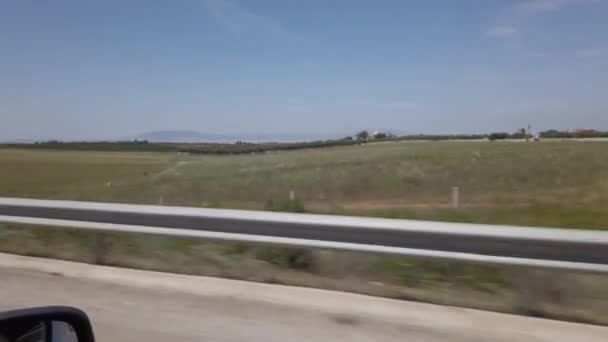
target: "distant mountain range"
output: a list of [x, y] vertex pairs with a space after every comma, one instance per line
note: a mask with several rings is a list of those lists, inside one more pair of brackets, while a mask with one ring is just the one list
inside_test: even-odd
[[267, 134], [237, 134], [231, 135], [206, 133], [188, 130], [169, 130], [165, 131], [157, 131], [147, 132], [128, 139], [126, 140], [146, 140], [150, 142], [183, 143], [195, 143], [199, 142], [222, 143], [233, 143], [237, 141], [256, 142], [297, 142], [317, 140], [335, 139], [348, 135], [314, 134], [291, 134], [287, 133]]
[[150, 142], [182, 143], [208, 142], [229, 143], [238, 140], [233, 137], [219, 134], [211, 134], [188, 130], [168, 130], [166, 131], [157, 131], [147, 132], [136, 136], [127, 140], [146, 140]]
[[14, 140], [4, 140], [0, 141], [0, 143], [5, 144], [30, 144], [35, 142], [38, 140], [30, 139], [16, 139]]

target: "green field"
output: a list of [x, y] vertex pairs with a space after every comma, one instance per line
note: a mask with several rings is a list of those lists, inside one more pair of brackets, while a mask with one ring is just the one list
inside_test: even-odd
[[[81, 200], [249, 209], [302, 210], [309, 212], [452, 221], [596, 229], [608, 229], [608, 142], [396, 142], [293, 151], [278, 151], [258, 154], [215, 156], [152, 152], [113, 152], [0, 149], [0, 196]], [[599, 276], [544, 272], [500, 267], [488, 267], [330, 251], [293, 249], [201, 240], [43, 229], [0, 224], [0, 251], [139, 268], [345, 290], [377, 295], [608, 324], [608, 279]], [[450, 208], [450, 192], [453, 185], [461, 188], [461, 208]], [[289, 190], [295, 191], [297, 206], [288, 201]]]
[[[608, 142], [570, 142], [537, 143], [495, 142], [461, 142], [385, 143], [333, 148], [232, 156], [192, 156], [167, 153], [52, 151], [0, 149], [0, 196], [8, 196], [141, 203], [159, 203], [175, 205], [263, 209], [268, 200], [285, 201], [291, 189], [309, 212], [354, 214], [393, 217], [526, 225], [540, 225], [600, 229], [608, 227]], [[460, 186], [461, 209], [450, 210], [450, 191], [453, 186]]]

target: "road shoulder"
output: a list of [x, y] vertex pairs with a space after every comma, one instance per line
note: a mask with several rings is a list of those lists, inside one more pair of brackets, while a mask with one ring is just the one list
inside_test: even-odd
[[608, 341], [608, 328], [588, 325], [533, 318], [468, 309], [394, 300], [341, 292], [267, 284], [198, 276], [192, 276], [85, 264], [66, 261], [20, 256], [0, 253], [0, 268], [22, 270], [45, 273], [63, 277], [143, 289], [160, 290], [218, 299], [224, 298], [233, 301], [267, 304], [336, 317], [345, 321], [373, 321], [394, 324], [405, 324], [410, 327], [432, 330], [447, 334], [465, 335], [478, 338], [489, 337], [493, 340], [570, 341], [574, 340], [589, 341]]

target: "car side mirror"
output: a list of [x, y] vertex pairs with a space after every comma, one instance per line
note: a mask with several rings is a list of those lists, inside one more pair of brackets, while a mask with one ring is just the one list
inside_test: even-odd
[[94, 334], [88, 316], [82, 311], [76, 308], [59, 306], [46, 307], [16, 310], [7, 312], [0, 313], [0, 342], [94, 342]]

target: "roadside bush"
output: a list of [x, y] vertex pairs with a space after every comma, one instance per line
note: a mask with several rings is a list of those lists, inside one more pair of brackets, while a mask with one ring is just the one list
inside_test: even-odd
[[[503, 271], [504, 275], [508, 282], [508, 284], [514, 292], [514, 309], [517, 313], [530, 316], [541, 317], [552, 317], [547, 309], [551, 306], [572, 304], [579, 300], [580, 294], [578, 289], [584, 287], [580, 280], [572, 274], [557, 271], [527, 268], [512, 267]], [[565, 312], [558, 315], [565, 319], [571, 320], [572, 318], [570, 313]], [[590, 291], [585, 296], [599, 296], [594, 291]]]
[[[284, 247], [260, 247], [256, 249], [255, 256], [257, 259], [265, 261], [276, 266], [297, 270], [308, 271], [312, 271], [316, 267], [315, 257], [312, 251], [307, 249]], [[298, 199], [291, 200], [287, 199], [275, 200], [269, 199], [265, 205], [265, 211], [304, 213], [305, 209], [303, 203]]]
[[220, 243], [222, 253], [226, 255], [243, 255], [249, 252], [249, 251], [254, 248], [250, 245], [244, 243], [238, 242], [226, 241], [221, 244]]
[[509, 136], [509, 134], [505, 132], [500, 132], [498, 133], [492, 133], [489, 135], [489, 139], [492, 141], [497, 140], [503, 140], [508, 138]]
[[399, 257], [397, 256], [383, 256], [378, 258], [369, 265], [369, 271], [375, 274], [387, 277], [395, 283], [412, 287], [417, 287], [432, 284], [448, 283], [463, 286], [474, 288], [481, 291], [487, 292], [491, 292], [494, 288], [507, 286], [507, 283], [497, 267], [478, 265], [473, 265], [464, 263], [435, 260], [429, 260]]
[[282, 212], [304, 213], [306, 211], [303, 204], [301, 200], [297, 199], [291, 200], [287, 199], [283, 200], [273, 200], [271, 199], [266, 202], [265, 206], [265, 210], [269, 211]]
[[313, 271], [316, 265], [314, 253], [311, 250], [307, 249], [284, 247], [260, 247], [255, 251], [255, 256], [257, 259], [265, 261], [276, 266], [297, 270], [306, 271]]

